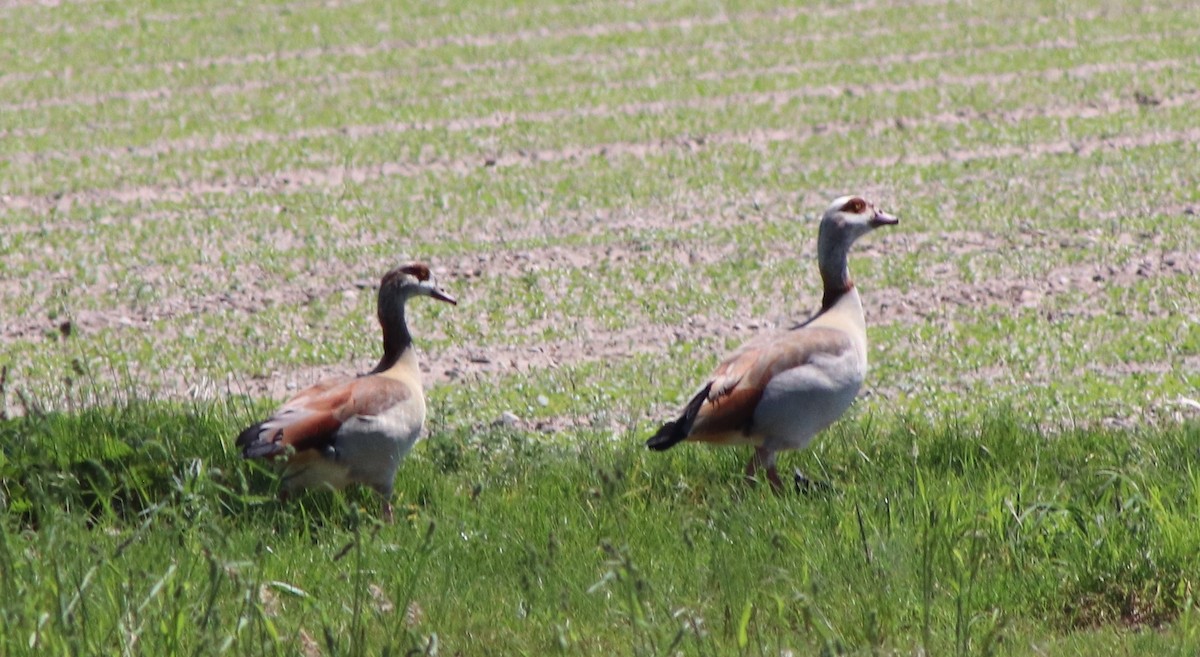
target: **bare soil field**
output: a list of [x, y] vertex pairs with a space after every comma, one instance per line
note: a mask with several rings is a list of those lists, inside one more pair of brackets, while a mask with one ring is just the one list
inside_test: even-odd
[[[431, 386], [468, 381], [484, 387], [543, 372], [655, 360], [681, 344], [696, 345], [699, 368], [724, 346], [801, 319], [816, 306], [813, 218], [835, 194], [864, 193], [904, 216], [900, 229], [864, 243], [853, 261], [880, 349], [877, 396], [901, 400], [905, 379], [937, 344], [922, 330], [957, 330], [968, 343], [987, 343], [992, 318], [1085, 332], [1108, 321], [1119, 334], [1157, 318], [1174, 337], [1196, 321], [1197, 229], [1195, 87], [1200, 58], [1161, 46], [1198, 33], [1181, 4], [1151, 3], [1130, 26], [1125, 12], [1104, 5], [1031, 21], [1018, 12], [960, 11], [943, 2], [757, 8], [699, 15], [658, 3], [624, 20], [564, 5], [466, 13], [462, 22], [492, 21], [487, 29], [463, 34], [438, 13], [416, 19], [410, 35], [394, 35], [369, 3], [292, 3], [251, 9], [247, 29], [280, 30], [276, 48], [203, 42], [234, 10], [37, 21], [36, 34], [75, 43], [82, 54], [111, 34], [180, 39], [181, 48], [138, 54], [118, 63], [46, 53], [46, 64], [0, 73], [1, 166], [7, 171], [0, 194], [6, 275], [1, 283], [7, 414], [22, 413], [17, 390], [49, 403], [73, 359], [99, 363], [90, 375], [112, 386], [130, 368], [147, 394], [174, 397], [238, 394], [277, 397], [322, 375], [361, 371], [374, 353], [373, 284], [380, 271], [402, 258], [427, 259], [464, 304], [431, 317], [413, 310]], [[1053, 345], [1022, 344], [1022, 386], [1153, 372], [1127, 400], [1159, 409], [1196, 381], [1194, 339], [1131, 359], [1094, 344], [1089, 362], [1042, 368]], [[966, 396], [1014, 366], [994, 353], [937, 374]], [[318, 46], [296, 29], [341, 14], [345, 30]], [[330, 354], [304, 356], [287, 351], [293, 340], [336, 343]], [[1, 11], [30, 19], [60, 3], [9, 3]]]

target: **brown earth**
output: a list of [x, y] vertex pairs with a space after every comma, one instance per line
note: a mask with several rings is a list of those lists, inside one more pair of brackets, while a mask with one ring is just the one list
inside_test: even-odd
[[[824, 126], [815, 128], [760, 130], [717, 133], [701, 136], [684, 136], [647, 142], [625, 142], [503, 153], [466, 159], [432, 157], [426, 160], [385, 162], [366, 166], [346, 166], [298, 169], [248, 178], [238, 178], [216, 181], [186, 180], [180, 184], [99, 189], [42, 196], [9, 195], [0, 197], [0, 208], [44, 212], [77, 204], [117, 203], [149, 203], [180, 200], [203, 195], [269, 191], [281, 194], [314, 188], [337, 188], [349, 183], [362, 184], [389, 177], [411, 177], [433, 172], [466, 173], [473, 169], [523, 167], [553, 162], [576, 162], [598, 157], [628, 157], [642, 159], [671, 153], [692, 152], [705, 148], [735, 145], [757, 148], [785, 142], [798, 142], [828, 129]], [[902, 157], [898, 163], [927, 166], [932, 164], [1013, 158], [1027, 158], [1058, 154], [1085, 154], [1182, 142], [1188, 143], [1200, 140], [1200, 128], [1172, 131], [1005, 146], [988, 146], [971, 150], [950, 150]], [[845, 159], [832, 164], [851, 169], [879, 166], [879, 159], [873, 158]], [[1077, 110], [1083, 114], [1128, 110], [1129, 106], [1116, 103], [1108, 108], [1090, 108]], [[956, 114], [934, 117], [929, 121], [962, 122], [962, 118]], [[830, 162], [809, 162], [802, 166], [812, 170], [829, 167]], [[886, 125], [896, 125], [894, 119], [865, 129], [884, 129]], [[1183, 105], [1189, 98], [1180, 98], [1171, 102]], [[850, 132], [849, 124], [835, 127]]]
[[[876, 328], [977, 322], [981, 308], [997, 318], [1033, 311], [1051, 321], [1060, 316], [1091, 317], [1108, 311], [1087, 299], [1145, 282], [1164, 286], [1200, 275], [1200, 255], [1163, 237], [1099, 229], [1088, 231], [1014, 229], [1004, 234], [974, 230], [881, 233], [862, 244], [854, 259], [886, 274], [886, 259], [893, 254], [928, 254], [932, 263], [918, 272], [918, 284], [894, 284], [880, 276], [861, 282], [869, 325]], [[945, 111], [920, 117], [675, 136], [665, 139], [485, 153], [457, 158], [424, 157], [364, 166], [311, 166], [241, 178], [215, 179], [184, 175], [167, 184], [94, 189], [47, 196], [11, 194], [0, 197], [0, 209], [32, 211], [36, 222], [5, 225], [0, 236], [49, 230], [85, 234], [93, 225], [54, 217], [75, 205], [152, 203], [267, 190], [279, 194], [401, 177], [611, 158], [646, 158], [735, 146], [761, 149], [827, 134], [860, 134], [867, 137], [920, 127], [1102, 117], [1154, 107], [1187, 107], [1200, 102], [1200, 91], [1150, 97], [1139, 91], [1111, 95], [1098, 102], [1028, 106], [1003, 112]], [[276, 308], [301, 310], [308, 302], [340, 298], [345, 313], [359, 313], [375, 274], [391, 263], [321, 260], [281, 282], [250, 263], [231, 268], [194, 266], [202, 286], [172, 285], [181, 272], [159, 264], [132, 271], [101, 263], [91, 284], [77, 284], [62, 270], [47, 269], [40, 286], [0, 277], [0, 299], [21, 299], [25, 313], [0, 325], [0, 345], [23, 341], [61, 342], [65, 332], [87, 335], [109, 328], [167, 349], [204, 327], [200, 319], [218, 312], [245, 318]], [[507, 375], [667, 353], [676, 343], [690, 343], [714, 357], [733, 343], [791, 324], [817, 305], [817, 291], [807, 275], [803, 281], [752, 281], [744, 296], [716, 311], [666, 324], [651, 309], [627, 301], [638, 291], [628, 286], [597, 293], [596, 304], [619, 309], [622, 329], [552, 310], [532, 319], [515, 307], [512, 320], [484, 328], [490, 343], [426, 349], [423, 361], [430, 385], [450, 380], [496, 380]], [[752, 202], [683, 195], [657, 206], [626, 210], [591, 210], [556, 217], [552, 224], [481, 217], [461, 234], [486, 248], [435, 263], [449, 288], [459, 290], [463, 312], [514, 277], [540, 273], [548, 308], [568, 307], [576, 291], [554, 274], [633, 264], [652, 256], [635, 239], [581, 240], [628, 230], [681, 229], [739, 221], [771, 224], [790, 220], [784, 215], [818, 211], [828, 199], [818, 190], [783, 198], [758, 193]], [[941, 75], [850, 86], [833, 84], [669, 101], [592, 105], [552, 111], [481, 115], [430, 121], [320, 127], [281, 133], [221, 134], [158, 142], [147, 146], [8, 153], [0, 161], [33, 166], [50, 159], [74, 162], [99, 156], [119, 160], [324, 138], [364, 139], [411, 131], [475, 131], [526, 123], [550, 125], [571, 120], [815, 102], [847, 94], [886, 95], [937, 88], [994, 89], [1031, 77], [1051, 82], [1110, 74], [1191, 70], [1200, 58], [1094, 64], [1020, 72]], [[685, 29], [750, 21], [796, 19], [810, 10], [783, 9], [691, 19], [606, 23], [567, 28], [419, 40], [386, 39], [376, 44], [233, 55], [131, 66], [126, 72], [264, 63], [467, 45], [480, 48], [523, 42]], [[324, 376], [351, 374], [372, 365], [369, 353], [350, 364], [236, 375], [215, 382], [182, 364], [177, 370], [144, 373], [148, 392], [183, 398], [241, 394], [279, 398]], [[1124, 151], [1155, 145], [1200, 142], [1200, 127], [1181, 130], [953, 149], [902, 156], [897, 163], [923, 165]], [[172, 87], [62, 96], [0, 104], [0, 111], [30, 111], [111, 103], [161, 103], [179, 96], [235, 95], [282, 86], [328, 85], [331, 91], [360, 80], [389, 81], [405, 71], [354, 71], [326, 76], [238, 81], [214, 87]], [[1095, 249], [1098, 243], [1125, 255], [1120, 264], [1093, 262], [1055, 266], [1035, 278], [1015, 264], [1003, 265], [985, 278], [968, 277], [954, 262], [957, 257], [1011, 250], [1053, 261], [1059, 249]], [[452, 99], [483, 101], [513, 91], [453, 94], [453, 85], [484, 69], [522, 69], [534, 64], [604, 64], [640, 54], [625, 50], [443, 64]], [[715, 299], [725, 295], [718, 282], [688, 280], [687, 271], [742, 256], [730, 245], [674, 241], [654, 244], [652, 257], [677, 263], [680, 276], [663, 287], [704, 284]], [[121, 302], [52, 319], [58, 291], [103, 298], [121, 276], [131, 276], [160, 291], [152, 303]], [[1038, 49], [1067, 50], [1080, 47], [1073, 34], [1037, 43], [900, 54], [870, 59], [883, 66]], [[864, 59], [698, 73], [698, 79], [797, 74], [817, 66], [864, 64]], [[812, 239], [766, 244], [754, 255], [767, 262], [799, 257], [811, 262]], [[879, 168], [876, 158], [832, 155], [829, 161], [790, 165], [792, 173], [833, 166], [851, 170]], [[1171, 362], [1094, 365], [1109, 374], [1170, 373]], [[431, 345], [446, 335], [427, 315], [416, 315], [413, 329]], [[181, 220], [182, 211], [130, 208], [138, 222]], [[817, 10], [828, 16], [846, 16], [891, 2], [863, 2]], [[914, 29], [937, 31], [997, 23], [950, 18]], [[1147, 308], [1124, 311], [1134, 320], [1177, 311], [1154, 299]], [[1003, 381], [1011, 374], [1000, 366], [962, 375], [976, 381]], [[807, 34], [775, 40], [773, 45], [843, 38], [836, 34]], [[861, 30], [861, 37], [884, 38], [915, 27], [889, 26]], [[0, 86], [59, 74], [0, 73]], [[1193, 213], [1195, 207], [1174, 203], [1153, 209], [1168, 218]], [[558, 245], [534, 248], [512, 247], [509, 242], [542, 237]], [[579, 93], [578, 84], [528, 89], [526, 93]], [[548, 419], [549, 427], [595, 423], [596, 417]], [[54, 259], [60, 254], [15, 253], [12, 263]], [[42, 135], [39, 128], [3, 128], [0, 136]], [[614, 88], [648, 88], [666, 79], [619, 82]], [[341, 242], [366, 246], [382, 236], [360, 233]], [[983, 168], [957, 176], [956, 181], [997, 176]], [[370, 317], [349, 317], [366, 334], [376, 330]], [[858, 190], [874, 198], [892, 196], [889, 186]], [[750, 299], [754, 294], [772, 300], [766, 317]], [[645, 57], [683, 48], [668, 45], [639, 51]], [[1142, 35], [1101, 36], [1107, 44], [1136, 39]], [[702, 45], [706, 48], [747, 48], [735, 41]], [[299, 311], [285, 328], [306, 329]], [[187, 14], [162, 14], [156, 20], [186, 20]], [[870, 394], [900, 394], [881, 383]], [[1200, 370], [1200, 359], [1187, 356], [1184, 366]], [[1079, 175], [1111, 174], [1097, 165]], [[230, 350], [254, 348], [233, 338]], [[1097, 213], [1097, 222], [1119, 217]]]
[[[384, 269], [394, 263], [381, 262], [371, 266], [328, 259], [306, 262], [291, 282], [277, 281], [268, 291], [255, 284], [263, 275], [252, 262], [230, 269], [203, 267], [189, 272], [161, 265], [142, 265], [133, 273], [122, 263], [99, 263], [90, 271], [94, 283], [76, 283], [66, 271], [55, 273], [51, 267], [60, 255], [51, 252], [40, 266], [46, 271], [37, 285], [15, 278], [0, 279], [0, 299], [20, 300], [27, 310], [22, 317], [8, 320], [0, 331], [4, 339], [27, 339], [52, 329], [51, 314], [59, 289], [70, 289], [73, 297], [102, 298], [118, 287], [114, 281], [130, 276], [157, 291], [152, 307], [130, 302], [110, 304], [105, 311], [76, 311], [75, 322], [92, 329], [148, 325], [158, 321], [219, 308], [252, 314], [277, 305], [292, 305], [373, 284], [367, 272]], [[811, 191], [796, 198], [781, 199], [761, 194], [756, 198], [758, 213], [722, 199], [674, 198], [668, 206], [613, 212], [595, 210], [558, 217], [550, 224], [518, 220], [515, 225], [489, 226], [496, 219], [480, 218], [471, 230], [470, 239], [482, 248], [489, 244], [497, 248], [434, 263], [454, 276], [484, 275], [491, 278], [551, 268], [586, 268], [589, 263], [635, 261], [645, 245], [607, 241], [565, 247], [551, 246], [514, 251], [509, 245], [514, 240], [542, 238], [552, 241], [612, 235], [628, 230], [684, 230], [703, 225], [789, 222], [789, 202], [812, 210], [828, 200]], [[1060, 244], [1082, 239], [1112, 243], [1113, 235], [1098, 237], [1079, 233], [1043, 232], [1033, 240], [1024, 232], [1001, 237], [973, 232], [952, 232], [921, 238], [919, 233], [882, 236], [884, 245], [897, 241], [899, 253], [912, 253], [919, 248], [931, 255], [954, 255], [1020, 245], [1050, 252]], [[697, 251], [692, 244], [656, 245], [659, 256], [680, 262], [681, 266], [712, 264], [730, 255], [730, 246]], [[358, 234], [337, 239], [342, 249], [369, 248], [384, 236]], [[763, 259], [794, 258], [796, 245], [772, 243], [760, 254]], [[38, 230], [89, 230], [88, 224], [63, 223], [38, 225]], [[277, 250], [288, 251], [288, 234], [275, 235], [271, 240]], [[1177, 216], [1192, 210], [1184, 206], [1157, 208], [1160, 213]], [[38, 254], [13, 254], [9, 265], [19, 265]], [[193, 276], [208, 294], [195, 296], [189, 283]], [[439, 240], [462, 239], [467, 236], [438, 231]], [[861, 192], [879, 199], [879, 190], [866, 189]], [[1109, 217], [1100, 212], [1091, 218], [1099, 223]], [[1123, 235], [1116, 243], [1129, 242], [1131, 236]], [[148, 215], [141, 220], [161, 221]]]
[[[360, 44], [210, 57], [150, 64], [128, 64], [117, 67], [102, 66], [79, 70], [0, 73], [0, 86], [45, 78], [69, 81], [73, 76], [156, 71], [170, 74], [193, 68], [234, 67], [294, 60], [310, 60], [334, 57], [369, 58], [386, 52], [423, 50], [459, 44], [465, 39], [477, 47], [570, 36], [595, 36], [693, 27], [694, 18], [670, 21], [597, 25], [552, 32], [544, 30], [494, 35], [486, 37], [440, 38], [421, 41], [397, 40], [366, 46]], [[561, 66], [575, 63], [595, 70], [602, 63], [657, 56], [765, 47], [778, 48], [837, 39], [845, 36], [818, 33], [793, 35], [748, 43], [736, 41], [706, 43], [698, 46], [666, 44], [652, 47], [622, 47], [606, 53], [588, 52], [505, 59], [501, 58], [422, 67], [424, 72], [448, 74], [447, 83], [453, 87], [455, 74], [521, 69], [534, 65]], [[899, 54], [875, 58], [883, 65], [913, 63], [933, 59], [998, 54], [1024, 49], [1060, 49], [1080, 46], [1070, 35], [1034, 44], [1001, 45], [941, 52]], [[167, 97], [181, 90], [173, 87], [95, 95], [67, 96], [35, 101], [0, 106], [10, 110], [122, 100], [134, 102]], [[357, 79], [370, 79], [397, 75], [379, 71], [354, 71], [330, 76], [290, 80], [254, 80], [218, 86], [216, 94], [235, 92], [242, 83], [246, 91], [294, 83], [317, 82], [336, 85]], [[948, 31], [971, 27], [1025, 26], [1029, 22], [1025, 18], [989, 19], [947, 18], [939, 22], [922, 24], [914, 29], [921, 31]], [[757, 20], [786, 20], [817, 11], [792, 9], [718, 16], [703, 19], [703, 24], [717, 26]], [[858, 29], [857, 36], [864, 38], [887, 38], [914, 31], [913, 26], [885, 26]], [[835, 16], [852, 15], [874, 3], [857, 3], [823, 10], [822, 15]], [[781, 72], [797, 72], [818, 67], [835, 66], [844, 62], [824, 61], [805, 65], [781, 67]], [[1092, 45], [1124, 42], [1138, 38], [1127, 35], [1105, 35], [1088, 42]], [[1085, 22], [1109, 16], [1110, 12], [1099, 10], [1078, 15], [1075, 20]], [[1150, 15], [1170, 8], [1151, 6], [1139, 10]], [[184, 94], [204, 93], [206, 87], [182, 88]], [[1164, 34], [1168, 38], [1189, 38], [1190, 33]], [[945, 5], [945, 0], [931, 0], [925, 4], [935, 6]]]
[[[717, 110], [743, 106], [789, 105], [797, 101], [836, 97], [847, 94], [880, 95], [951, 86], [988, 87], [1009, 83], [1026, 72], [913, 79], [898, 83], [861, 84], [850, 88], [836, 85], [806, 86], [770, 92], [732, 94], [671, 101], [638, 102], [535, 112], [518, 112], [420, 122], [399, 122], [300, 129], [286, 133], [249, 132], [159, 141], [148, 146], [100, 147], [83, 150], [19, 152], [0, 155], [0, 160], [21, 164], [33, 164], [50, 159], [77, 163], [86, 157], [128, 158], [152, 158], [163, 154], [194, 152], [335, 137], [359, 140], [381, 135], [442, 130], [453, 132], [494, 129], [509, 125], [555, 123], [574, 119], [666, 114], [683, 109]], [[864, 125], [860, 123], [826, 123], [793, 133], [794, 141], [820, 134], [862, 131], [873, 135], [890, 129], [965, 124], [981, 120], [1013, 123], [1038, 118], [1088, 118], [1139, 108], [1144, 101], [1133, 95], [1123, 98], [1111, 98], [1106, 102], [1069, 105], [1030, 106], [1004, 111], [985, 112], [960, 110], [916, 118], [893, 118]], [[86, 105], [108, 102], [117, 98], [124, 101], [168, 97], [176, 94], [203, 93], [207, 95], [238, 94], [257, 89], [277, 86], [279, 81], [255, 81], [178, 90], [164, 89], [112, 93], [78, 98], [65, 97], [20, 103], [21, 109], [43, 109], [61, 103]], [[1042, 69], [1031, 75], [1048, 80], [1088, 78], [1097, 74], [1130, 71], [1174, 70], [1194, 65], [1198, 60], [1163, 60], [1151, 62], [1109, 63], [1062, 69]], [[1200, 92], [1194, 92], [1154, 99], [1156, 107], [1177, 107], [1195, 104]], [[739, 75], [787, 74], [780, 67], [700, 74], [697, 79]], [[296, 86], [328, 80], [327, 76], [291, 80]], [[383, 73], [363, 73], [362, 77], [383, 77]], [[573, 90], [549, 90], [556, 94]], [[0, 111], [13, 108], [0, 105]]]
[[[980, 281], [964, 281], [957, 269], [947, 264], [932, 265], [922, 275], [922, 286], [910, 289], [890, 288], [884, 280], [863, 282], [865, 309], [871, 325], [974, 322], [979, 308], [1010, 316], [1033, 309], [1050, 317], [1063, 312], [1063, 298], [1071, 314], [1103, 313], [1102, 309], [1071, 301], [1090, 298], [1105, 289], [1128, 287], [1136, 281], [1200, 275], [1200, 253], [1170, 251], [1162, 236], [1081, 234], [1029, 231], [1006, 235], [970, 231], [946, 234], [900, 233], [867, 241], [855, 256], [858, 261], [885, 257], [891, 253], [963, 254], [1013, 249], [1046, 253], [1100, 239], [1115, 245], [1137, 243], [1156, 255], [1118, 267], [1090, 263], [1052, 268], [1046, 275], [1032, 279], [1010, 270]], [[622, 312], [627, 329], [609, 330], [593, 319], [570, 319], [554, 313], [537, 320], [526, 319], [491, 328], [505, 337], [497, 344], [425, 351], [423, 367], [432, 383], [454, 379], [503, 376], [600, 360], [619, 360], [640, 354], [663, 354], [675, 342], [706, 344], [722, 352], [725, 340], [739, 341], [803, 318], [817, 303], [817, 289], [801, 284], [801, 299], [782, 303], [778, 317], [754, 317], [750, 302], [741, 300], [730, 313], [742, 321], [712, 316], [694, 317], [677, 326], [664, 327], [637, 304], [628, 305]], [[252, 268], [237, 272], [238, 290], [191, 298], [173, 297], [157, 301], [152, 309], [123, 308], [78, 313], [72, 319], [76, 331], [89, 332], [108, 327], [146, 333], [160, 320], [174, 320], [173, 326], [189, 326], [189, 318], [222, 311], [250, 315], [276, 305], [300, 305], [315, 298], [368, 293], [372, 281], [360, 279], [352, 263], [326, 262], [313, 268], [310, 279], [263, 288], [252, 285], [256, 275]], [[463, 283], [476, 278], [494, 279], [583, 267], [602, 261], [612, 266], [645, 257], [641, 247], [627, 243], [600, 246], [554, 247], [507, 252], [485, 252], [443, 261], [443, 278], [450, 289], [471, 289]], [[323, 376], [351, 374], [371, 366], [370, 358], [356, 364], [271, 373], [263, 377], [221, 382], [162, 379], [158, 392], [187, 397], [208, 390], [280, 397]], [[675, 259], [683, 267], [717, 263], [733, 255], [730, 247], [667, 244], [655, 257]], [[59, 323], [31, 318], [5, 328], [3, 340], [24, 339], [52, 332]], [[763, 258], [793, 257], [790, 246], [771, 244]], [[173, 328], [150, 339], [165, 346], [180, 339]], [[566, 327], [571, 337], [542, 342], [540, 335]], [[546, 303], [553, 306], [572, 291], [549, 289]], [[419, 336], [440, 337], [438, 327], [414, 325]], [[631, 291], [615, 290], [601, 303], [616, 304]], [[470, 292], [460, 295], [462, 309], [472, 306]], [[370, 318], [356, 318], [366, 331], [374, 331]], [[669, 224], [669, 218], [658, 217], [647, 224]], [[778, 291], [766, 289], [761, 293], [778, 298]]]
[[[39, 111], [56, 107], [84, 107], [114, 102], [141, 103], [180, 96], [217, 97], [270, 89], [292, 89], [319, 86], [323, 94], [339, 92], [351, 83], [366, 81], [402, 81], [412, 74], [408, 69], [396, 69], [356, 71], [287, 78], [273, 77], [213, 85], [173, 86], [54, 97], [0, 104], [0, 111]], [[938, 51], [928, 51], [836, 60], [826, 60], [779, 66], [702, 72], [688, 78], [709, 81], [772, 75], [795, 75], [806, 71], [865, 65], [886, 66], [950, 59], [963, 59], [1034, 50], [1072, 50], [1081, 45], [1070, 38], [1061, 37], [1035, 43], [1006, 44]], [[591, 89], [594, 85], [527, 86], [520, 90], [454, 93], [455, 88], [475, 76], [481, 67], [489, 69], [523, 69], [535, 64], [559, 66], [573, 64], [596, 70], [602, 63], [625, 63], [633, 53], [622, 51], [610, 57], [591, 52], [546, 56], [533, 59], [502, 60], [421, 68], [424, 75], [440, 73], [447, 93], [439, 98], [472, 105], [497, 98], [518, 95], [568, 95]], [[1063, 70], [1041, 70], [1036, 74], [1054, 79], [1061, 77], [1081, 77], [1129, 70], [1134, 64], [1108, 63]], [[969, 86], [993, 85], [1008, 81], [1018, 72], [992, 79], [986, 74], [928, 81], [901, 90], [916, 90], [942, 83]], [[668, 46], [644, 49], [637, 57], [659, 56], [676, 52], [752, 47], [748, 44], [719, 43], [714, 46], [692, 47]], [[611, 90], [650, 88], [683, 79], [657, 76], [650, 80], [640, 79], [609, 84]], [[1089, 42], [1090, 46], [1137, 41], [1141, 35], [1118, 34], [1098, 37]], [[800, 42], [801, 37], [791, 35], [766, 45], [784, 47]], [[807, 92], [800, 91], [796, 98], [828, 95], [827, 89]], [[879, 93], [893, 90], [885, 86], [878, 89], [861, 88], [862, 93]], [[1178, 39], [1193, 38], [1196, 33], [1180, 32], [1169, 36]], [[59, 74], [68, 82], [76, 73], [70, 70]], [[1172, 68], [1176, 65], [1169, 62], [1156, 68]], [[111, 127], [100, 123], [96, 129]], [[18, 154], [13, 156], [19, 161], [25, 158]], [[0, 74], [0, 84], [6, 79]], [[845, 92], [838, 86], [837, 93]]]
[[[368, 57], [394, 50], [410, 51], [435, 49], [447, 46], [490, 47], [501, 45], [573, 38], [596, 38], [606, 36], [721, 26], [754, 21], [790, 21], [802, 16], [818, 16], [824, 18], [851, 16], [876, 7], [897, 7], [896, 2], [876, 2], [862, 1], [836, 7], [814, 8], [796, 8], [755, 11], [694, 18], [613, 22], [561, 27], [553, 30], [544, 28], [520, 30], [503, 33], [444, 36], [417, 40], [388, 40], [372, 45], [351, 44], [321, 48], [310, 48], [263, 53], [249, 53], [119, 67], [121, 71], [133, 73], [151, 70], [167, 71], [218, 66], [234, 66], [277, 61], [331, 57]], [[14, 80], [21, 82], [55, 75], [47, 73], [11, 73], [0, 77], [0, 85]], [[947, 0], [921, 0], [920, 5], [937, 7], [948, 4]], [[879, 36], [891, 33], [891, 28], [881, 28], [881, 33], [861, 31], [862, 36]], [[1107, 13], [1098, 11], [1079, 16], [1079, 20], [1090, 20]], [[90, 70], [95, 73], [112, 73], [118, 67], [96, 67]], [[34, 0], [37, 4], [50, 3], [44, 6], [58, 6], [57, 0]], [[974, 25], [996, 25], [996, 21], [975, 20]], [[827, 35], [811, 35], [820, 40], [832, 38]], [[960, 22], [947, 20], [945, 24], [959, 26]], [[186, 20], [186, 15], [180, 15], [179, 20]], [[1145, 11], [1159, 10], [1152, 7]]]
[[[135, 18], [109, 18], [88, 22], [54, 22], [37, 26], [35, 31], [45, 34], [67, 33], [72, 34], [100, 30], [114, 30], [132, 27], [145, 23], [165, 23], [188, 22], [201, 18], [226, 18], [243, 15], [246, 10], [262, 9], [272, 13], [297, 12], [312, 8], [331, 9], [361, 4], [364, 0], [300, 0], [300, 1], [260, 7], [254, 5], [232, 9], [214, 9], [203, 12], [147, 12]], [[528, 22], [539, 22], [549, 17], [572, 13], [587, 13], [591, 8], [584, 6], [568, 5], [564, 6], [514, 7], [486, 11], [486, 16], [491, 19], [502, 18], [506, 19], [523, 18]], [[824, 17], [836, 17], [878, 8], [896, 7], [896, 2], [855, 2], [832, 8], [817, 8], [810, 13]], [[468, 10], [454, 13], [453, 19], [443, 15], [418, 18], [406, 26], [415, 31], [426, 24], [442, 24], [453, 21], [464, 21], [478, 19], [485, 12]], [[9, 0], [0, 4], [0, 9], [25, 6], [53, 7], [68, 4], [82, 4], [87, 0]], [[633, 9], [644, 8], [650, 4], [658, 4], [662, 1], [649, 2], [642, 0], [621, 0], [608, 5]], [[940, 6], [947, 4], [947, 0], [925, 0], [919, 5]], [[387, 26], [379, 26], [382, 32]]]

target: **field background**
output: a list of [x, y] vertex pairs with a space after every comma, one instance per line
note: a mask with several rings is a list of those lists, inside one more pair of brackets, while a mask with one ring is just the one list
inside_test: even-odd
[[[0, 413], [0, 575], [0, 653], [7, 654], [762, 654], [1197, 654], [1200, 636], [1193, 604], [1200, 553], [1200, 410], [1186, 401], [1200, 396], [1200, 14], [1192, 2], [865, 1], [848, 3], [319, 1], [213, 3], [0, 0]], [[754, 335], [803, 318], [819, 305], [814, 222], [830, 199], [859, 192], [903, 220], [861, 241], [850, 262], [865, 302], [873, 368], [859, 404], [809, 450], [782, 460], [833, 483], [833, 493], [777, 498], [738, 479], [746, 453], [684, 447], [662, 455], [644, 453], [640, 441], [680, 405], [721, 354]], [[230, 444], [237, 431], [291, 392], [327, 375], [365, 371], [378, 356], [373, 287], [384, 270], [413, 258], [429, 262], [460, 306], [415, 302], [409, 312], [431, 398], [428, 436], [401, 471], [397, 495], [405, 520], [380, 528], [370, 495], [312, 495], [289, 507], [272, 501], [270, 474], [239, 461]]]

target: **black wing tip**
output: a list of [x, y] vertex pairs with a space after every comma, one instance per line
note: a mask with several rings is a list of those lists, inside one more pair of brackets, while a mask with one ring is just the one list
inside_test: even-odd
[[262, 439], [263, 427], [266, 422], [260, 422], [248, 427], [240, 433], [235, 442], [235, 446], [242, 448], [241, 455], [243, 459], [261, 458], [273, 456], [280, 452], [280, 446], [277, 442]]
[[648, 448], [657, 451], [663, 451], [685, 440], [690, 433], [693, 425], [701, 407], [708, 398], [712, 385], [711, 381], [691, 399], [678, 419], [666, 423], [650, 438], [645, 442]]
[[675, 445], [683, 439], [683, 435], [676, 435], [675, 429], [678, 424], [678, 421], [671, 421], [666, 423], [650, 438], [645, 443], [647, 448], [657, 451], [663, 451]]
[[252, 425], [243, 430], [238, 436], [234, 444], [239, 447], [248, 447], [253, 444], [260, 434], [263, 423], [260, 422]]

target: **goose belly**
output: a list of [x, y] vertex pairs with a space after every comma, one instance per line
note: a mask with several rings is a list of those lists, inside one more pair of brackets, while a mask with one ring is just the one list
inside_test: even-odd
[[348, 468], [350, 480], [390, 491], [398, 466], [411, 450], [420, 434], [423, 414], [390, 413], [367, 417], [359, 416], [344, 423], [334, 442], [334, 450], [337, 463]]
[[313, 449], [296, 455], [289, 459], [282, 472], [282, 482], [285, 489], [292, 493], [302, 489], [325, 488], [342, 489], [352, 482], [349, 468]]
[[776, 449], [801, 449], [808, 445], [814, 436], [840, 418], [853, 402], [865, 377], [865, 368], [855, 354], [848, 354], [823, 367], [815, 364], [798, 367], [776, 375], [767, 385], [754, 416], [754, 432], [764, 437], [764, 447]]

